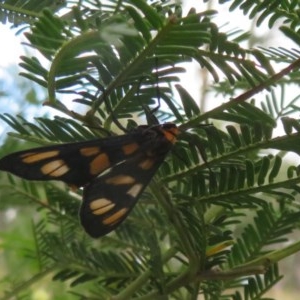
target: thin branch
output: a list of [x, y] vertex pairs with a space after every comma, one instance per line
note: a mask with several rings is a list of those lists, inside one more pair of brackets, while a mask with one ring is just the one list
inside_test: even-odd
[[238, 103], [241, 103], [249, 99], [256, 94], [268, 88], [276, 83], [285, 76], [292, 72], [294, 70], [300, 68], [300, 59], [298, 59], [292, 63], [288, 66], [279, 72], [275, 74], [261, 83], [242, 94], [221, 105], [216, 108], [202, 114], [188, 121], [180, 126], [180, 130], [184, 131], [190, 128], [197, 126], [202, 122], [208, 120], [206, 119], [212, 118], [217, 114], [226, 110], [234, 106]]

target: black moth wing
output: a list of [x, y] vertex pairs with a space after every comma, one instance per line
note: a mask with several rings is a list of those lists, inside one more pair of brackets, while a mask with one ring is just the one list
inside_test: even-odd
[[104, 235], [113, 230], [123, 222], [130, 212], [136, 203], [139, 197], [164, 160], [167, 154], [173, 145], [173, 141], [169, 141], [164, 137], [152, 141], [143, 151], [139, 151], [135, 156], [116, 165], [106, 173], [96, 178], [84, 188], [83, 197], [83, 202], [80, 211], [81, 224], [89, 235], [96, 238]]
[[143, 191], [163, 161], [175, 142], [179, 131], [175, 124], [167, 123], [162, 125], [148, 126], [149, 125], [140, 126], [128, 134], [90, 141], [70, 143], [37, 148], [13, 153], [0, 159], [0, 170], [6, 171], [28, 180], [60, 180], [72, 186], [84, 186], [82, 206], [80, 212], [81, 222], [87, 233], [94, 237], [99, 237], [115, 229], [127, 216]]
[[79, 187], [86, 184], [105, 170], [125, 159], [132, 157], [142, 146], [146, 146], [151, 139], [149, 135], [145, 134], [146, 126], [140, 126], [130, 133], [123, 135], [88, 141], [69, 143], [40, 147], [28, 150], [13, 153], [0, 159], [0, 170], [9, 172], [20, 177], [30, 180], [37, 180], [41, 181], [50, 180], [60, 180], [70, 185]]
[[[105, 235], [115, 229], [128, 215], [136, 203], [139, 197], [155, 173], [157, 168], [153, 169], [153, 171], [142, 174], [139, 174], [139, 182], [135, 178], [137, 170], [135, 159], [131, 159], [116, 166], [108, 173], [95, 179], [84, 188], [83, 201], [80, 211], [80, 217], [81, 223], [87, 233], [91, 236], [95, 238]], [[111, 184], [109, 179], [113, 179]]]

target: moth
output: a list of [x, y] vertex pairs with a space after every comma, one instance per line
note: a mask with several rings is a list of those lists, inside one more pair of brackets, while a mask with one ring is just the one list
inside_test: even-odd
[[123, 222], [134, 206], [142, 193], [164, 160], [176, 141], [179, 131], [174, 123], [166, 123], [152, 126], [146, 125], [139, 126], [131, 132], [121, 135], [87, 141], [61, 144], [31, 149], [10, 154], [0, 159], [0, 170], [9, 172], [25, 179], [42, 181], [53, 180], [60, 180], [73, 187], [83, 187], [83, 199], [79, 214], [81, 223], [86, 232], [92, 237], [96, 238], [105, 235], [113, 230]]

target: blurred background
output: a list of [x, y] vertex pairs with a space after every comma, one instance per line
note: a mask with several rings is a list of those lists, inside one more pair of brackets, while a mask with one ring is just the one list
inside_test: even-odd
[[[6, 41], [0, 46], [0, 114], [9, 113], [15, 115], [20, 113], [31, 120], [37, 117], [48, 115], [57, 114], [57, 112], [48, 107], [40, 106], [47, 98], [47, 91], [27, 80], [19, 76], [20, 68], [18, 64], [20, 61], [19, 57], [32, 51], [29, 47], [25, 47], [22, 43], [27, 42], [22, 33], [17, 33], [21, 28], [13, 29], [11, 24], [8, 23], [4, 24], [0, 24], [0, 36], [2, 41]], [[201, 1], [189, 0], [184, 0], [185, 8], [184, 15], [191, 7], [195, 7], [198, 11], [205, 10], [208, 8], [217, 10], [219, 13], [214, 21], [223, 27], [224, 31], [233, 30], [231, 31], [239, 30], [250, 31], [252, 38], [248, 47], [255, 47], [262, 46], [268, 48], [283, 42], [288, 49], [289, 46], [285, 43], [290, 43], [283, 36], [279, 36], [279, 30], [271, 30], [264, 23], [257, 28], [255, 24], [256, 20], [250, 20], [243, 15], [241, 11], [236, 11], [234, 17], [228, 10], [230, 2], [226, 5], [219, 6], [217, 1], [208, 1], [206, 4]], [[276, 285], [266, 296], [278, 299], [291, 300], [299, 299], [299, 290], [300, 274], [299, 267], [300, 253], [285, 260], [280, 263], [280, 273], [285, 275], [285, 278]], [[187, 86], [189, 91], [195, 99], [199, 99], [199, 104], [203, 110], [210, 108], [224, 101], [220, 95], [209, 94], [206, 88], [208, 83], [211, 79], [205, 71], [200, 69], [194, 65], [190, 63], [187, 74], [181, 75], [182, 84]], [[21, 230], [24, 225], [24, 220], [22, 214], [18, 214], [12, 209], [1, 214], [0, 223], [0, 228], [4, 228], [8, 226], [15, 228], [15, 230]], [[47, 300], [52, 298], [47, 281], [44, 286], [35, 286], [32, 295], [32, 300]], [[11, 258], [0, 255], [0, 281], [7, 272], [6, 267], [13, 264], [6, 264]], [[0, 137], [2, 143], [9, 128], [4, 122], [0, 121]], [[61, 283], [53, 283], [50, 290], [54, 288], [61, 288]], [[60, 299], [72, 299], [73, 295], [69, 297], [64, 296]], [[23, 241], [19, 241], [20, 244], [26, 243], [26, 235]], [[291, 237], [295, 240], [299, 239], [299, 235]], [[5, 246], [0, 242], [0, 251]], [[292, 43], [289, 48], [293, 48]], [[289, 91], [292, 95], [294, 91]], [[15, 266], [17, 271], [18, 266]]]

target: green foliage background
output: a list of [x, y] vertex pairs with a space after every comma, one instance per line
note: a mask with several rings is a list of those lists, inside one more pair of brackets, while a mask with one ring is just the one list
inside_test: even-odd
[[[1, 282], [1, 299], [31, 299], [36, 287], [44, 286], [53, 299], [197, 299], [201, 294], [204, 299], [265, 299], [263, 295], [282, 278], [276, 263], [300, 250], [300, 243], [289, 238], [299, 227], [299, 169], [296, 161], [290, 162], [285, 155], [292, 152], [299, 156], [300, 146], [299, 122], [294, 118], [299, 112], [298, 99], [300, 26], [299, 1], [237, 0], [229, 1], [232, 14], [239, 9], [258, 26], [265, 24], [283, 34], [296, 45], [291, 49], [279, 44], [271, 48], [251, 47], [253, 33], [240, 30], [227, 32], [214, 23], [219, 15], [217, 11], [206, 9], [203, 0], [203, 10], [199, 12], [191, 8], [188, 14], [183, 15], [181, 4], [170, 1], [145, 1], [141, 0], [115, 1], [39, 1], [35, 0], [21, 1], [0, 1], [0, 17], [2, 22], [9, 20], [24, 31], [30, 47], [35, 48], [40, 55], [21, 57], [21, 75], [45, 88], [48, 99], [41, 104], [54, 108], [60, 115], [53, 118], [39, 117], [32, 123], [24, 117], [4, 113], [0, 116], [13, 130], [1, 151], [1, 156], [29, 145], [19, 141], [42, 145], [99, 138], [120, 132], [120, 123], [129, 129], [145, 119], [145, 107], [156, 108], [158, 94], [162, 105], [155, 115], [160, 122], [175, 122], [181, 130], [179, 141], [127, 220], [113, 233], [98, 240], [92, 240], [82, 231], [77, 217], [81, 199], [81, 191], [73, 192], [61, 183], [49, 182], [38, 184], [1, 174], [0, 203], [3, 214], [1, 235], [1, 258], [6, 271]], [[210, 76], [203, 92], [222, 96], [225, 102], [205, 111], [200, 110], [201, 105], [179, 81], [178, 74], [186, 72], [185, 63], [194, 62]], [[8, 221], [5, 212], [12, 208], [18, 214], [12, 225]], [[73, 109], [69, 100], [64, 100], [63, 94], [68, 94], [77, 105]], [[283, 133], [279, 136], [273, 129], [282, 125]], [[292, 87], [295, 95], [286, 94]]]

